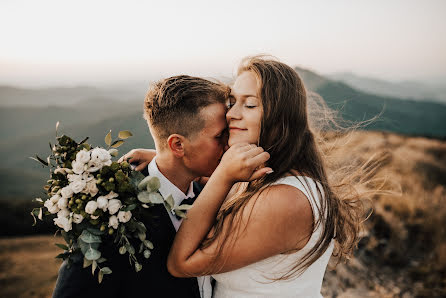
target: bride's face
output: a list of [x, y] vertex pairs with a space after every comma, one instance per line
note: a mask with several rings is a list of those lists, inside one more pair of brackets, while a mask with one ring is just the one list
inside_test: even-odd
[[228, 145], [231, 146], [236, 143], [246, 142], [252, 144], [258, 144], [260, 134], [261, 120], [263, 113], [263, 109], [258, 90], [258, 83], [255, 74], [250, 71], [245, 71], [238, 76], [233, 86], [227, 103], [228, 109], [226, 116], [229, 129], [229, 134]]

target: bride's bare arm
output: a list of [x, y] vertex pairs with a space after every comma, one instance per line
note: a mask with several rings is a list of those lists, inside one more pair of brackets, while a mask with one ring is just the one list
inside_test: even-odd
[[[228, 225], [224, 223], [223, 228], [230, 236], [229, 243], [234, 240], [234, 245], [224, 246], [223, 251], [219, 250], [220, 239], [215, 240], [209, 247], [203, 249], [199, 248], [203, 240], [210, 232], [215, 220], [216, 215], [230, 189], [235, 181], [246, 181], [254, 163], [249, 164], [249, 158], [243, 160], [236, 156], [225, 155], [203, 190], [188, 213], [177, 234], [169, 255], [168, 269], [172, 275], [180, 277], [197, 276], [228, 271], [236, 269], [266, 258], [275, 255], [303, 247], [308, 240], [312, 230], [312, 214], [311, 207], [304, 194], [297, 189], [287, 185], [281, 185], [273, 186], [250, 201], [242, 215], [241, 228], [228, 231]], [[257, 161], [264, 160], [256, 165], [263, 164], [268, 158], [265, 154], [257, 154]], [[208, 270], [213, 263], [214, 257], [219, 266], [212, 271]], [[257, 174], [261, 176], [271, 169], [263, 168]]]

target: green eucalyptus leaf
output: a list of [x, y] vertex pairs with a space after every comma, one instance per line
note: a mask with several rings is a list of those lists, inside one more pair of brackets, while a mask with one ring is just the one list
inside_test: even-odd
[[109, 147], [111, 144], [111, 139], [112, 141], [111, 136], [111, 130], [110, 130], [105, 137], [105, 142]]
[[86, 258], [93, 261], [99, 259], [101, 255], [101, 252], [91, 247], [86, 251], [85, 255], [85, 259]]
[[107, 260], [103, 257], [102, 257], [97, 260], [95, 261], [100, 264], [101, 263], [105, 262]]
[[98, 279], [99, 285], [101, 283], [103, 279], [103, 275], [102, 271], [99, 271], [98, 275]]
[[119, 138], [122, 139], [126, 139], [134, 135], [129, 131], [127, 130], [123, 130], [125, 131], [120, 131], [118, 135]]
[[101, 243], [101, 237], [90, 232], [88, 230], [84, 230], [80, 236], [79, 238], [84, 242], [87, 243]]
[[141, 190], [147, 189], [147, 191], [156, 191], [158, 190], [160, 186], [160, 182], [158, 177], [152, 176], [148, 176], [144, 178], [143, 178], [139, 184], [138, 185], [138, 189]]
[[149, 192], [144, 191], [137, 194], [137, 196], [138, 200], [143, 203], [149, 203], [150, 201]]
[[173, 195], [169, 195], [165, 200], [168, 205], [169, 205], [169, 209], [173, 209], [174, 205], [174, 200], [172, 196]]
[[187, 218], [186, 213], [180, 210], [176, 209], [174, 209], [174, 211], [176, 215], [181, 217], [182, 218]]
[[124, 145], [124, 141], [122, 140], [116, 140], [118, 141], [114, 141], [111, 145], [112, 148], [117, 148], [121, 146], [123, 143]]
[[102, 267], [100, 271], [104, 274], [111, 274], [112, 272], [112, 270], [108, 267]]
[[92, 265], [93, 261], [89, 260], [84, 257], [83, 264], [83, 268], [87, 268], [88, 266]]
[[158, 193], [156, 192], [151, 192], [153, 193], [149, 193], [149, 199], [151, 203], [156, 204], [162, 204], [164, 201], [163, 197]]
[[148, 240], [144, 240], [143, 242], [146, 247], [150, 249], [153, 249], [154, 247], [152, 243], [153, 242], [151, 242]]
[[132, 204], [127, 206], [124, 208], [120, 210], [124, 211], [131, 211], [135, 209], [138, 205], [136, 204]]
[[179, 210], [186, 211], [192, 208], [192, 205], [184, 204], [183, 204], [179, 206], [175, 209]]
[[98, 262], [94, 261], [92, 263], [92, 274], [93, 276], [97, 268], [97, 263]]

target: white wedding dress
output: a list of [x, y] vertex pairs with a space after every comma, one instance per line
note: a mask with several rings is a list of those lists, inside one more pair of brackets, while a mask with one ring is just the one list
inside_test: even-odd
[[[303, 297], [307, 298], [316, 297], [323, 297], [320, 293], [323, 279], [326, 268], [334, 247], [333, 240], [325, 253], [306, 269], [300, 276], [286, 280], [274, 281], [270, 278], [279, 277], [288, 272], [296, 263], [300, 259], [315, 245], [321, 234], [320, 225], [314, 232], [306, 245], [302, 249], [295, 253], [284, 255], [282, 254], [274, 256], [230, 272], [212, 275], [216, 282], [213, 295], [214, 298], [226, 298], [279, 297], [283, 298], [294, 297]], [[316, 221], [318, 218], [318, 213], [315, 203], [320, 204], [320, 199], [316, 188], [316, 184], [311, 178], [300, 176], [288, 176], [278, 180], [273, 184], [284, 184], [294, 186], [303, 192], [310, 201]], [[310, 193], [304, 179], [306, 179], [313, 193], [315, 202], [311, 199]]]

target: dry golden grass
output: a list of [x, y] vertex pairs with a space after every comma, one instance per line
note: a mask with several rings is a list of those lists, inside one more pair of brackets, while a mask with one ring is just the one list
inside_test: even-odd
[[[373, 214], [366, 223], [365, 236], [354, 259], [346, 265], [341, 263], [334, 271], [329, 271], [326, 275], [323, 292], [325, 296], [334, 297], [441, 297], [446, 295], [446, 142], [419, 137], [409, 137], [388, 133], [359, 131], [348, 135], [327, 134], [326, 139], [330, 141], [325, 149], [332, 145], [330, 163], [333, 170], [353, 162], [360, 164], [373, 155], [384, 157], [376, 174], [378, 178], [386, 179], [385, 188], [396, 190], [399, 194], [375, 196], [372, 200]], [[51, 236], [37, 236], [20, 238], [0, 239], [0, 297], [50, 297], [57, 277], [57, 272], [61, 262], [53, 258], [61, 251], [53, 244], [62, 241]]]
[[53, 243], [62, 243], [63, 239], [56, 238], [52, 236], [30, 236], [32, 237], [14, 238], [8, 238], [0, 239], [0, 297], [50, 297], [56, 281], [58, 271], [61, 261], [53, 258], [62, 251]]

